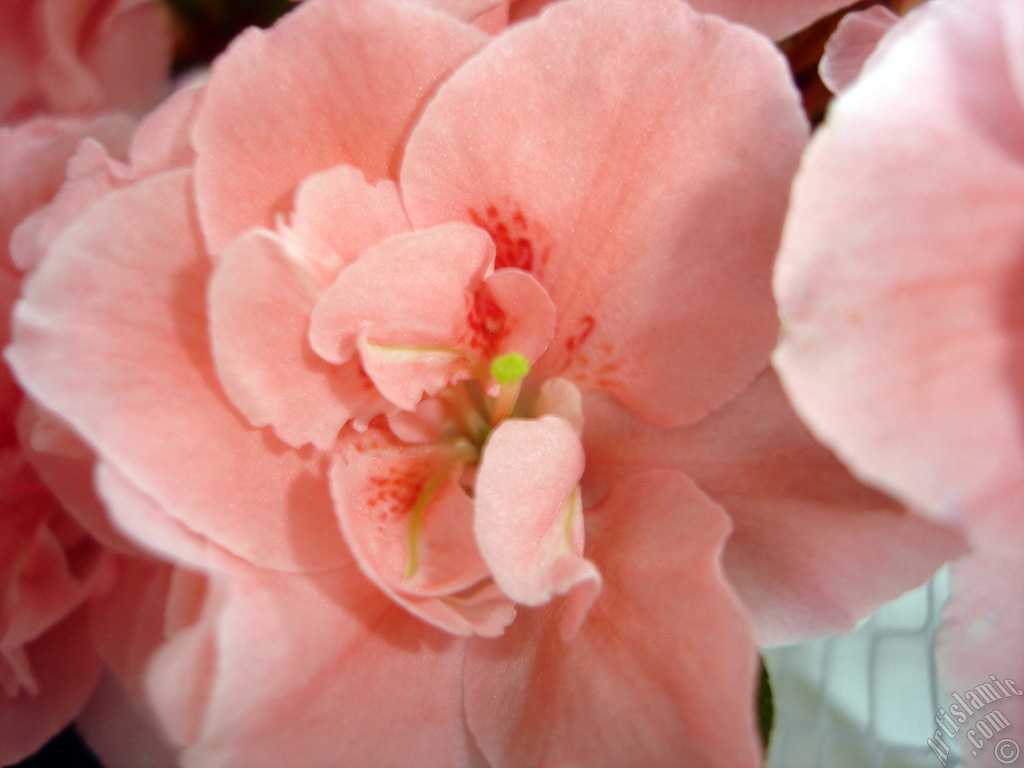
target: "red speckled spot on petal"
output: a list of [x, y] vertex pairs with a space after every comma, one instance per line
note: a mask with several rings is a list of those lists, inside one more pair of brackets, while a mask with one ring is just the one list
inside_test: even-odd
[[481, 286], [471, 297], [467, 296], [467, 325], [465, 338], [460, 341], [460, 346], [465, 345], [483, 359], [489, 360], [496, 355], [508, 333], [506, 314], [494, 300], [486, 286]]
[[430, 466], [418, 465], [391, 465], [382, 467], [380, 472], [370, 476], [367, 481], [367, 494], [364, 500], [372, 513], [382, 522], [405, 515], [413, 506], [427, 482]]
[[490, 235], [496, 247], [495, 269], [511, 267], [540, 274], [547, 259], [547, 248], [541, 249], [537, 247], [538, 233], [531, 227], [518, 207], [514, 207], [509, 215], [493, 205], [489, 205], [483, 212], [473, 209], [469, 210], [470, 219]]

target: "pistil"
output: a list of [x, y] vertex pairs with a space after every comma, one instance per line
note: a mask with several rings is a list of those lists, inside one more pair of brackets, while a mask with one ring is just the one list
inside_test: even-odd
[[528, 375], [530, 368], [529, 361], [522, 354], [511, 352], [494, 359], [491, 365], [491, 373], [499, 387], [499, 393], [495, 401], [491, 419], [491, 425], [495, 426], [511, 415], [518, 400], [523, 379]]

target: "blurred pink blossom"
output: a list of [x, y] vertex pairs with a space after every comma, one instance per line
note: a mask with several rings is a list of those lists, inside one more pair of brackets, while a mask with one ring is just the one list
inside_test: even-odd
[[[117, 157], [125, 150], [132, 128], [131, 118], [103, 110], [140, 112], [155, 103], [167, 85], [170, 46], [168, 13], [155, 2], [66, 2], [14, 0], [0, 6], [0, 122], [0, 293], [0, 343], [10, 341], [10, 314], [22, 281], [22, 270], [12, 260], [9, 245], [24, 220], [48, 204], [66, 179], [65, 167], [81, 142], [90, 143]], [[111, 584], [111, 557], [86, 531], [90, 525], [67, 514], [61, 501], [84, 510], [92, 502], [87, 469], [91, 462], [66, 455], [54, 461], [66, 492], [54, 497], [37, 474], [31, 434], [46, 439], [33, 407], [23, 405], [23, 394], [5, 366], [0, 371], [0, 513], [3, 517], [0, 559], [0, 763], [10, 764], [33, 752], [80, 713], [100, 674], [101, 665], [88, 634], [85, 603]]]
[[[1020, 545], [1024, 529], [1024, 347], [1021, 342], [1024, 253], [1024, 6], [1013, 0], [935, 0], [906, 17], [864, 54], [860, 74], [847, 84], [809, 148], [798, 178], [775, 279], [784, 332], [775, 360], [790, 395], [810, 426], [861, 476], [928, 517], [961, 530], [973, 550], [952, 568], [953, 596], [946, 607], [938, 650], [942, 675], [948, 690], [962, 692], [995, 678], [1024, 681], [1024, 615], [1019, 598], [1024, 587], [1024, 560]], [[1000, 738], [1024, 736], [1024, 699], [1012, 698], [997, 705], [1012, 725]], [[967, 765], [995, 766], [998, 759], [991, 743], [981, 749], [965, 740], [961, 745]], [[844, 56], [856, 48], [845, 41], [836, 48]]]

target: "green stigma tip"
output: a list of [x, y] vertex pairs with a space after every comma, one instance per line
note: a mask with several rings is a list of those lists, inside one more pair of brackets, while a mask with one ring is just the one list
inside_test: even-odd
[[506, 385], [515, 383], [521, 380], [529, 373], [530, 367], [529, 361], [521, 354], [514, 352], [510, 352], [494, 359], [491, 365], [491, 373], [499, 385]]

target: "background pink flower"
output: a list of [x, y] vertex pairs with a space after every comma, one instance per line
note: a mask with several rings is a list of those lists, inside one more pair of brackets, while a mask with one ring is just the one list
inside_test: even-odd
[[[945, 613], [939, 651], [946, 688], [960, 692], [996, 678], [1023, 679], [1021, 588], [1024, 569], [1019, 547], [1024, 521], [1019, 504], [1024, 490], [1024, 449], [1021, 434], [1021, 245], [1024, 234], [1024, 45], [1024, 18], [1020, 4], [998, 0], [932, 2], [892, 29], [864, 63], [860, 76], [839, 98], [807, 153], [798, 179], [775, 280], [785, 332], [776, 360], [790, 394], [810, 425], [860, 475], [926, 515], [964, 531], [974, 552], [953, 568], [953, 595]], [[1021, 739], [1024, 701], [1014, 697], [997, 705], [1014, 726], [1000, 735]], [[991, 742], [982, 749], [965, 741], [961, 743], [968, 764], [996, 765]]]
[[[87, 602], [111, 583], [111, 557], [86, 531], [95, 532], [90, 521], [103, 519], [89, 488], [88, 461], [72, 453], [57, 455], [49, 462], [58, 481], [60, 503], [47, 489], [34, 466], [46, 441], [52, 446], [62, 428], [55, 424], [50, 434], [33, 407], [24, 406], [20, 389], [5, 366], [0, 371], [0, 504], [4, 534], [0, 542], [0, 669], [3, 703], [0, 712], [0, 763], [11, 764], [34, 751], [80, 712], [99, 678], [101, 665], [87, 631]], [[120, 2], [14, 2], [0, 7], [0, 122], [0, 275], [0, 343], [10, 341], [10, 316], [27, 264], [14, 264], [11, 241], [25, 219], [49, 203], [66, 178], [66, 165], [80, 143], [92, 143], [117, 157], [126, 149], [133, 122], [126, 116], [100, 113], [110, 108], [138, 112], [152, 105], [166, 86], [171, 42], [166, 11], [156, 3]], [[77, 521], [66, 513], [64, 503], [77, 512]]]
[[90, 115], [117, 109], [140, 115], [166, 86], [171, 44], [170, 15], [166, 7], [154, 0], [9, 0], [0, 7], [0, 67], [5, 81], [0, 96], [0, 122], [13, 122], [38, 114]]

